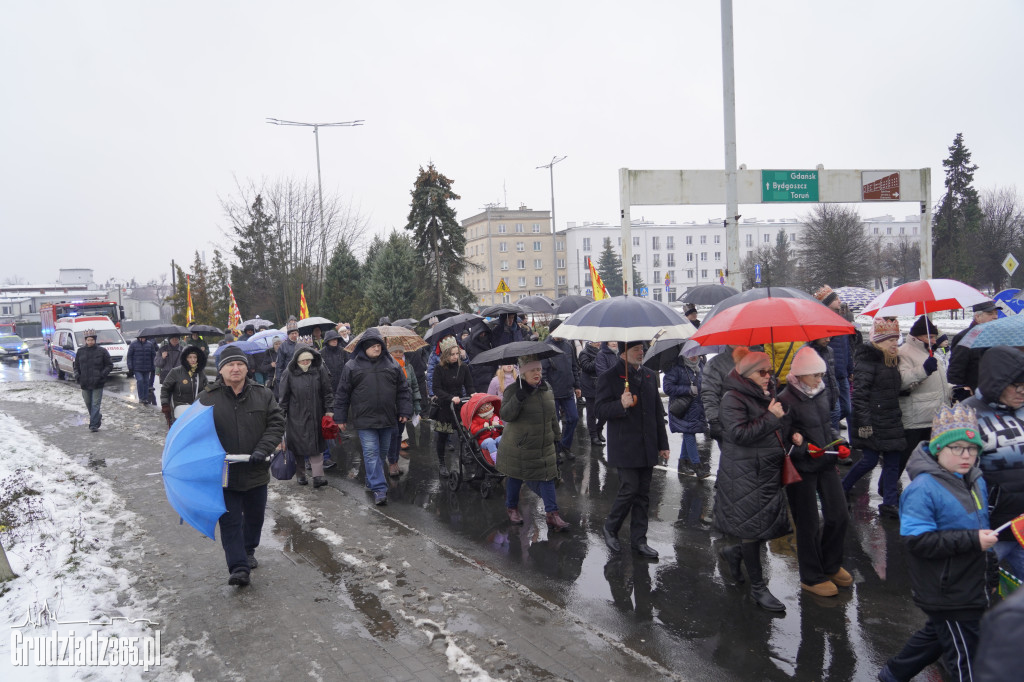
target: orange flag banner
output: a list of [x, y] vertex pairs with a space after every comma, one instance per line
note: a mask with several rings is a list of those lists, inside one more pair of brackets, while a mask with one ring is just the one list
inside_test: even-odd
[[300, 319], [306, 319], [310, 317], [309, 311], [306, 299], [304, 292], [304, 285], [300, 285]]
[[607, 290], [595, 268], [592, 259], [588, 258], [588, 266], [591, 277], [593, 296], [594, 300], [598, 301], [609, 297]]

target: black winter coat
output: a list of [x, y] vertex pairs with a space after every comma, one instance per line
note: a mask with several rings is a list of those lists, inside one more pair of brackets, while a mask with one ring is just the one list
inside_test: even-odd
[[416, 378], [417, 387], [419, 394], [419, 399], [421, 406], [426, 404], [427, 397], [426, 378], [426, 367], [427, 357], [430, 347], [426, 346], [417, 351], [406, 353], [405, 357], [407, 365], [407, 371], [411, 368]]
[[839, 391], [836, 373], [835, 360], [834, 352], [830, 345], [823, 346], [813, 341], [808, 344], [819, 356], [826, 363], [826, 376], [823, 378], [828, 396], [829, 405], [834, 405], [839, 398]]
[[147, 339], [144, 343], [137, 339], [129, 345], [126, 357], [127, 366], [129, 373], [140, 372], [154, 372], [155, 368], [156, 344]]
[[440, 361], [433, 369], [433, 390], [438, 406], [436, 420], [446, 424], [454, 426], [455, 422], [451, 410], [451, 402], [454, 397], [458, 397], [463, 401], [469, 397], [474, 391], [472, 376], [468, 365], [462, 362], [453, 365], [449, 365]]
[[331, 346], [327, 344], [319, 351], [322, 359], [323, 364], [329, 374], [332, 389], [336, 388], [339, 379], [345, 365], [350, 358], [349, 353], [344, 350], [340, 340], [336, 346]]
[[[898, 366], [886, 366], [884, 354], [871, 343], [859, 345], [855, 352], [855, 376], [852, 403], [855, 426], [851, 431], [853, 446], [860, 448], [868, 448], [881, 452], [903, 451], [906, 447], [899, 396], [902, 386], [902, 380]], [[873, 430], [872, 437], [865, 439], [860, 437], [857, 430], [864, 426], [871, 426]]]
[[980, 641], [976, 655], [972, 659], [974, 682], [1003, 682], [1017, 678], [1020, 673], [1020, 657], [1018, 648], [1024, 639], [1024, 590], [1018, 589], [1005, 601], [986, 614], [982, 621]]
[[[169, 341], [160, 345], [157, 351], [154, 363], [162, 382], [166, 375], [180, 364], [180, 358], [184, 347], [180, 342], [176, 345], [171, 345]], [[162, 356], [164, 352], [168, 353], [166, 357]]]
[[971, 391], [979, 387], [979, 369], [981, 359], [987, 348], [968, 348], [960, 346], [960, 342], [967, 332], [978, 324], [973, 321], [967, 329], [962, 330], [953, 339], [950, 344], [952, 350], [947, 371], [947, 381], [955, 386], [965, 386], [970, 387]]
[[97, 344], [91, 347], [83, 346], [78, 349], [73, 363], [73, 367], [79, 384], [82, 389], [93, 390], [101, 388], [105, 385], [106, 380], [113, 368], [112, 358], [106, 348]]
[[645, 367], [631, 368], [629, 374], [630, 391], [638, 400], [636, 405], [627, 409], [622, 406], [621, 397], [625, 389], [624, 366], [611, 368], [597, 378], [597, 418], [607, 421], [607, 458], [609, 466], [625, 468], [650, 468], [658, 464], [658, 453], [669, 449], [665, 419], [666, 413], [659, 389], [657, 374]]
[[580, 367], [571, 341], [549, 337], [544, 342], [562, 351], [562, 355], [555, 355], [542, 361], [543, 379], [551, 386], [555, 400], [574, 397], [574, 390], [580, 388]]
[[304, 371], [297, 365], [298, 352], [294, 355], [287, 370], [283, 373], [279, 392], [281, 397], [280, 406], [285, 415], [288, 448], [297, 459], [320, 454], [325, 448], [325, 440], [322, 436], [321, 421], [325, 413], [333, 413], [334, 393], [329, 373], [318, 351], [310, 348], [302, 351], [313, 353], [313, 360], [308, 371]]
[[786, 426], [782, 437], [787, 449], [792, 442], [791, 438], [794, 433], [799, 433], [803, 438], [803, 445], [794, 447], [791, 454], [791, 460], [799, 472], [816, 473], [835, 467], [837, 460], [837, 454], [824, 454], [816, 459], [809, 456], [808, 443], [823, 448], [832, 441], [831, 432], [831, 409], [827, 390], [823, 390], [812, 398], [794, 386], [792, 380], [779, 395], [778, 399], [786, 411], [784, 422]]
[[[190, 405], [196, 400], [208, 383], [204, 370], [207, 363], [207, 356], [202, 350], [196, 347], [188, 346], [181, 355], [179, 366], [169, 371], [162, 383], [160, 392], [161, 400], [161, 405], [171, 405], [172, 408], [181, 405]], [[196, 351], [198, 360], [196, 373], [191, 376], [186, 357], [190, 348]]]
[[[671, 403], [671, 398], [691, 396], [692, 400], [689, 407], [681, 419], [676, 417], [669, 413], [668, 420], [670, 431], [674, 433], [687, 433], [694, 434], [703, 432], [708, 428], [703, 404], [701, 398], [703, 358], [696, 368], [689, 366], [681, 355], [674, 366], [664, 374], [662, 386]], [[696, 388], [696, 393], [691, 389]]]
[[594, 346], [589, 343], [585, 343], [578, 357], [578, 362], [580, 369], [580, 385], [583, 396], [587, 398], [594, 398], [596, 395], [597, 375], [596, 361], [599, 351], [599, 346]]
[[595, 359], [595, 366], [596, 376], [599, 377], [613, 367], [618, 366], [624, 366], [624, 362], [619, 356], [616, 351], [611, 349], [606, 343], [602, 343]]
[[[490, 327], [482, 321], [473, 330], [468, 342], [465, 347], [467, 359], [471, 360], [479, 354], [492, 348]], [[493, 365], [476, 365], [470, 364], [469, 367], [472, 377], [474, 392], [486, 393], [491, 379], [494, 375], [495, 369]]]
[[[238, 395], [218, 377], [217, 381], [208, 385], [198, 399], [201, 404], [213, 406], [214, 425], [219, 439], [226, 453], [235, 454], [272, 453], [282, 439], [284, 432], [284, 416], [271, 390], [248, 379]], [[227, 488], [236, 491], [243, 491], [269, 484], [269, 459], [261, 464], [246, 462], [229, 464]]]
[[276, 364], [274, 377], [275, 379], [275, 384], [280, 381], [281, 375], [287, 368], [296, 349], [300, 345], [305, 345], [300, 341], [292, 342], [289, 338], [285, 338], [282, 343], [275, 359]]
[[732, 370], [725, 382], [726, 391], [719, 406], [720, 421], [723, 427], [722, 451], [718, 470], [713, 518], [715, 526], [725, 533], [747, 540], [769, 540], [788, 534], [790, 529], [782, 483], [782, 468], [785, 452], [779, 442], [785, 427], [783, 421], [766, 410], [772, 398], [764, 395], [760, 387]]
[[387, 347], [377, 329], [370, 328], [366, 331], [343, 370], [337, 386], [334, 403], [336, 423], [349, 425], [356, 429], [393, 428], [398, 422], [399, 417], [411, 418], [412, 414], [412, 403], [409, 385], [402, 369], [384, 349], [376, 359], [370, 359], [364, 351], [373, 341]]

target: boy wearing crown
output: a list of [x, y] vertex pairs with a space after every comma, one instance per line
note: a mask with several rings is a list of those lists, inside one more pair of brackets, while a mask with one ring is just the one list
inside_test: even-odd
[[930, 441], [921, 442], [910, 457], [907, 469], [912, 481], [902, 495], [900, 506], [901, 533], [908, 550], [908, 562], [914, 602], [928, 615], [928, 621], [879, 672], [878, 679], [887, 682], [909, 680], [941, 656], [954, 679], [972, 679], [972, 662], [977, 646], [980, 620], [988, 604], [986, 552], [995, 545], [998, 535], [989, 528], [986, 485], [976, 462], [983, 444], [974, 410], [959, 404], [953, 408], [942, 407], [933, 420]]

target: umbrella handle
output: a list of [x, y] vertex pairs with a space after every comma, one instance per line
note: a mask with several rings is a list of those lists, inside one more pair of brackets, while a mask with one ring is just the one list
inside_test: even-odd
[[249, 462], [251, 455], [235, 454], [225, 454], [225, 461], [230, 463]]

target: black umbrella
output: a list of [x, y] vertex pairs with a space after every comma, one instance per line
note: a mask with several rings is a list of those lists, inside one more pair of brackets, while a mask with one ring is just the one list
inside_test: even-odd
[[689, 303], [695, 305], [715, 305], [724, 300], [739, 293], [735, 288], [718, 284], [709, 284], [692, 287], [685, 292], [678, 300], [683, 303]]
[[688, 338], [697, 329], [677, 311], [664, 303], [633, 296], [620, 296], [601, 300], [585, 306], [568, 317], [558, 329], [558, 336], [565, 339], [599, 341], [649, 341], [660, 333], [667, 338]]
[[195, 324], [188, 328], [190, 332], [208, 336], [224, 336], [225, 332], [215, 327], [209, 325]]
[[454, 316], [448, 317], [434, 325], [423, 337], [425, 341], [433, 343], [448, 335], [457, 335], [472, 326], [477, 322], [483, 319], [481, 316], [470, 313], [461, 313]]
[[486, 317], [496, 317], [502, 315], [513, 314], [517, 315], [526, 314], [530, 311], [517, 304], [507, 303], [502, 303], [490, 306], [480, 311], [480, 315]]
[[653, 370], [667, 372], [675, 365], [684, 345], [689, 340], [683, 339], [665, 339], [655, 338], [649, 349], [645, 352], [643, 364]]
[[572, 313], [595, 300], [591, 297], [579, 295], [569, 295], [555, 299], [555, 313], [559, 315]]
[[419, 324], [418, 320], [411, 318], [403, 318], [396, 321], [392, 322], [392, 326], [396, 326], [405, 327], [409, 329], [412, 329]]
[[518, 341], [508, 343], [492, 349], [479, 353], [471, 360], [469, 364], [482, 365], [496, 365], [513, 364], [520, 357], [532, 355], [540, 359], [551, 357], [558, 354], [563, 354], [562, 350], [548, 343], [539, 341]]
[[142, 329], [137, 333], [136, 337], [155, 338], [164, 338], [178, 336], [182, 336], [190, 334], [190, 329], [177, 325], [159, 325]]
[[550, 315], [555, 313], [554, 301], [546, 296], [540, 295], [535, 296], [530, 296], [520, 299], [516, 304], [532, 312]]
[[439, 321], [447, 318], [461, 314], [460, 311], [452, 309], [440, 309], [429, 313], [420, 319], [420, 324], [427, 324], [431, 318], [436, 317]]

